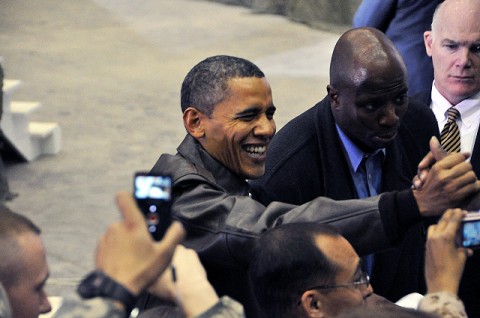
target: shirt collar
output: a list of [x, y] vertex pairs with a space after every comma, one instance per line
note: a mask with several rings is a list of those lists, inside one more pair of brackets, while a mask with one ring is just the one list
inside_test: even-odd
[[[480, 105], [480, 91], [478, 93], [460, 102], [455, 107], [460, 113], [461, 117], [460, 119], [464, 124], [469, 125], [471, 121], [476, 119], [475, 113]], [[442, 95], [440, 93], [434, 85], [432, 85], [431, 99], [432, 101], [432, 110], [437, 120], [437, 122], [442, 123], [446, 122], [448, 118], [447, 111], [452, 106], [450, 102]]]
[[374, 155], [381, 151], [385, 155], [385, 148], [378, 149], [371, 153], [366, 153], [363, 151], [347, 136], [345, 134], [337, 124], [336, 128], [338, 132], [348, 159], [352, 168], [356, 173], [362, 160], [365, 156]]

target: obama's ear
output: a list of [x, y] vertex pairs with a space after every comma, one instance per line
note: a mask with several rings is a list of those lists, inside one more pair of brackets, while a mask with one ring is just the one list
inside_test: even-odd
[[197, 109], [193, 107], [188, 107], [183, 113], [183, 119], [184, 125], [188, 133], [197, 139], [204, 137], [205, 131], [203, 123], [203, 118], [206, 116]]

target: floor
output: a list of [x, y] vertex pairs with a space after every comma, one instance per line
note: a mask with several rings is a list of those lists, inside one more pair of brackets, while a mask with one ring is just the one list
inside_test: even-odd
[[51, 295], [63, 295], [71, 293], [76, 282], [93, 267], [93, 256], [97, 239], [109, 223], [119, 218], [112, 199], [118, 190], [131, 188], [133, 173], [138, 170], [149, 170], [162, 152], [173, 152], [185, 134], [179, 104], [179, 89], [184, 76], [193, 65], [211, 55], [226, 54], [244, 57], [256, 63], [265, 73], [272, 87], [278, 128], [325, 96], [330, 55], [339, 34], [312, 29], [279, 16], [257, 14], [245, 8], [197, 0], [61, 0], [22, 0], [16, 1], [0, 0], [0, 51], [7, 79], [21, 79], [25, 84], [14, 95], [14, 100], [34, 100], [42, 102], [43, 106], [32, 118], [38, 120], [59, 122], [63, 132], [63, 149], [58, 155], [42, 157], [30, 163], [11, 162], [7, 169], [11, 190], [20, 195], [8, 205], [14, 210], [30, 217], [42, 228], [51, 272], [48, 288]]

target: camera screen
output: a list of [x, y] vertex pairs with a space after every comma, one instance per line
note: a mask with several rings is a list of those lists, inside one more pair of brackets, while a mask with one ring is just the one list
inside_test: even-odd
[[138, 199], [153, 199], [169, 201], [171, 197], [171, 178], [162, 176], [154, 176], [145, 175], [141, 176], [137, 176], [135, 179], [135, 197]]
[[465, 247], [472, 247], [480, 245], [480, 220], [476, 220], [472, 221], [468, 221], [463, 223], [463, 228], [462, 235], [463, 233], [462, 242], [462, 246]]
[[170, 176], [160, 175], [151, 175], [145, 172], [139, 172], [135, 174], [134, 185], [134, 195], [138, 206], [145, 216], [148, 230], [156, 240], [160, 240], [163, 236], [171, 221], [172, 180]]

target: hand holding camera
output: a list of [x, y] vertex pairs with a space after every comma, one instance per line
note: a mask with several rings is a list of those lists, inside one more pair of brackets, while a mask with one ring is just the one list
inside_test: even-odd
[[436, 225], [429, 226], [426, 247], [425, 274], [428, 291], [430, 293], [442, 291], [446, 291], [457, 294], [459, 284], [463, 271], [467, 257], [473, 253], [472, 250], [458, 245], [458, 239], [463, 231], [463, 219], [466, 213], [460, 209], [448, 209]]

